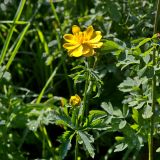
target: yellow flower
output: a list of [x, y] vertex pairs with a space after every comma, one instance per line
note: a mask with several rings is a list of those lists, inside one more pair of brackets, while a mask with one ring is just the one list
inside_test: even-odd
[[81, 101], [81, 99], [76, 93], [75, 95], [70, 97], [69, 103], [73, 106], [77, 106], [80, 105]]
[[72, 33], [74, 34], [65, 34], [63, 37], [67, 43], [66, 43], [62, 46], [69, 51], [68, 52], [69, 56], [74, 57], [86, 56], [85, 57], [93, 56], [95, 53], [94, 49], [96, 48], [100, 48], [103, 44], [103, 43], [99, 41], [101, 40], [102, 36], [100, 31], [94, 31], [93, 27], [92, 26], [88, 26], [88, 28], [84, 31], [82, 32], [78, 26], [74, 25], [72, 27]]

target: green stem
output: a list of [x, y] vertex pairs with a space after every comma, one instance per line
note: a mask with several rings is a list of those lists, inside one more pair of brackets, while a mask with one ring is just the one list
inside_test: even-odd
[[[46, 153], [45, 150], [46, 150], [45, 147], [46, 149], [45, 138], [43, 134], [42, 144], [42, 158], [45, 158]], [[43, 131], [41, 132], [43, 133]]]
[[[88, 70], [86, 73], [86, 79], [84, 92], [83, 105], [81, 119], [82, 125], [84, 120], [84, 115], [86, 111], [87, 107], [88, 109], [87, 104], [87, 93], [89, 82], [89, 78], [90, 76]], [[87, 71], [88, 69], [88, 63], [86, 63]]]
[[133, 151], [133, 147], [132, 147], [128, 148], [128, 149], [124, 155], [122, 159], [123, 160], [128, 160], [129, 158], [129, 154]]
[[78, 156], [78, 135], [76, 135], [76, 139], [75, 152], [75, 160], [77, 160]]
[[56, 12], [56, 10], [54, 4], [52, 0], [50, 0], [51, 10], [52, 8], [53, 13], [58, 24], [58, 26], [60, 29], [61, 31], [61, 26], [59, 18]]
[[45, 158], [45, 152], [46, 144], [45, 146], [46, 141], [47, 141], [49, 149], [52, 154], [52, 155], [54, 159], [54, 156], [53, 147], [49, 137], [46, 129], [44, 125], [43, 124], [40, 128], [40, 129], [43, 134], [43, 144], [42, 157]]
[[[153, 160], [153, 142], [154, 126], [154, 118], [155, 110], [156, 94], [156, 75], [154, 75], [152, 79], [152, 110], [153, 114], [150, 120], [150, 132], [148, 136], [148, 143], [149, 155], [148, 159], [151, 160]], [[155, 16], [154, 29], [154, 34], [157, 33], [158, 17], [158, 16], [160, 13], [160, 0], [158, 0], [157, 5], [157, 11]], [[152, 58], [153, 64], [154, 67], [156, 64], [156, 51], [154, 50]]]

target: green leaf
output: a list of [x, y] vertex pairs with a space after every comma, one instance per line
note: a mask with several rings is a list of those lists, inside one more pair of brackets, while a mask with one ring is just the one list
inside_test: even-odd
[[113, 115], [113, 111], [114, 111], [111, 103], [109, 102], [110, 103], [102, 102], [101, 106], [105, 111], [111, 115]]
[[94, 158], [95, 155], [94, 150], [94, 149], [90, 142], [90, 138], [83, 132], [82, 131], [78, 131], [78, 134], [82, 140], [87, 150], [92, 158]]
[[55, 123], [56, 117], [56, 115], [54, 111], [53, 110], [53, 105], [41, 104], [27, 104], [27, 105], [17, 101], [18, 102], [13, 102], [15, 103], [15, 107], [13, 107], [12, 114], [10, 114], [10, 118], [9, 118], [12, 125], [12, 127], [26, 127], [26, 124], [30, 130], [36, 131], [38, 127], [42, 124], [46, 125]]
[[144, 113], [142, 115], [143, 118], [146, 119], [150, 118], [153, 114], [152, 109], [152, 107], [148, 105], [145, 107], [144, 108]]
[[14, 31], [16, 27], [16, 25], [14, 23], [18, 21], [21, 15], [23, 9], [26, 2], [26, 0], [21, 0], [20, 2], [17, 10], [13, 21], [15, 22], [13, 23], [11, 28], [8, 33], [5, 43], [3, 46], [0, 56], [0, 65], [1, 65], [6, 55], [7, 50], [9, 45]]
[[138, 73], [137, 73], [139, 77], [145, 76], [144, 75], [147, 69], [147, 66], [145, 66], [141, 69], [140, 69]]
[[160, 148], [159, 146], [156, 150], [156, 152], [160, 152]]
[[89, 128], [96, 130], [106, 130], [107, 128], [106, 124], [103, 122], [103, 119], [96, 119], [92, 120], [92, 121], [89, 125], [89, 126], [86, 127]]
[[72, 129], [75, 129], [75, 125], [72, 123], [71, 118], [71, 117], [66, 114], [61, 108], [59, 111], [59, 113], [57, 113], [57, 118], [56, 123], [62, 125], [64, 125]]
[[144, 37], [140, 37], [140, 38], [133, 40], [130, 42], [134, 44], [139, 43], [146, 38]]
[[109, 51], [123, 50], [123, 49], [120, 45], [115, 42], [110, 40], [106, 40], [103, 45], [102, 50]]
[[138, 124], [134, 124], [130, 126], [132, 129], [136, 130], [140, 127], [139, 126]]
[[139, 77], [134, 77], [136, 78], [132, 79], [130, 77], [126, 77], [128, 78], [122, 82], [118, 87], [119, 87], [120, 91], [126, 92], [137, 91], [139, 90], [139, 85], [140, 87], [141, 81], [139, 79]]
[[119, 125], [119, 129], [122, 129], [126, 126], [127, 122], [126, 120], [122, 120]]
[[115, 3], [111, 1], [110, 0], [107, 4], [107, 8], [111, 18], [116, 22], [119, 22], [122, 16], [120, 11], [119, 11], [117, 6], [116, 3]]
[[146, 102], [145, 101], [143, 102], [138, 102], [137, 100], [138, 105], [134, 108], [137, 109], [139, 109], [143, 107]]
[[142, 40], [135, 48], [139, 48], [140, 47], [152, 39], [150, 38], [146, 38]]
[[139, 115], [138, 110], [133, 108], [132, 111], [133, 112], [132, 117], [135, 121], [137, 123], [138, 123], [138, 119]]
[[30, 26], [30, 23], [28, 23], [21, 33], [20, 35], [19, 33], [18, 40], [18, 41], [13, 51], [12, 52], [11, 56], [8, 61], [6, 65], [6, 69], [8, 70], [14, 59], [18, 51], [18, 50], [22, 43], [25, 35], [27, 31]]
[[101, 110], [93, 110], [89, 111], [89, 114], [95, 116], [95, 119], [97, 117], [101, 117], [106, 116], [106, 112]]
[[128, 105], [123, 105], [123, 114], [124, 118], [128, 116], [129, 112], [129, 108]]
[[113, 114], [115, 116], [119, 118], [124, 118], [123, 115], [122, 111], [118, 108], [115, 108]]
[[51, 65], [53, 60], [53, 56], [51, 55], [52, 56], [48, 56], [45, 62], [45, 63], [47, 66]]
[[70, 131], [67, 131], [65, 132], [58, 138], [61, 143], [62, 143], [59, 148], [59, 151], [60, 155], [62, 158], [63, 160], [65, 158], [68, 152], [71, 148], [71, 141], [74, 135], [74, 133]]
[[56, 119], [56, 115], [49, 109], [47, 111], [47, 109], [45, 110], [43, 109], [40, 111], [34, 109], [29, 113], [28, 114], [28, 120], [27, 125], [30, 130], [34, 131], [38, 130], [36, 129], [43, 124], [46, 125], [55, 123]]
[[119, 152], [122, 151], [128, 147], [128, 145], [124, 143], [120, 143], [122, 144], [119, 144], [115, 146], [117, 148], [113, 151], [115, 152]]
[[78, 119], [79, 107], [78, 106], [74, 108], [73, 107], [71, 120], [73, 124], [74, 125], [76, 126], [76, 120]]
[[152, 54], [152, 52], [155, 47], [154, 46], [152, 47], [143, 53], [143, 56], [146, 56]]
[[152, 38], [153, 39], [158, 38], [158, 34], [157, 33], [153, 35]]
[[148, 64], [150, 60], [151, 56], [149, 55], [145, 55], [143, 58], [143, 61], [146, 63], [144, 64]]
[[46, 56], [47, 55], [49, 54], [49, 50], [48, 45], [45, 39], [45, 37], [42, 31], [38, 28], [37, 29], [38, 35], [40, 40], [43, 45], [45, 52]]

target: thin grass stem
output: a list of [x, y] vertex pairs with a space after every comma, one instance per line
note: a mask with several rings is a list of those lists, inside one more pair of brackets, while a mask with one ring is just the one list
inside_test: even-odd
[[[153, 142], [154, 126], [154, 118], [155, 110], [156, 94], [156, 75], [154, 75], [152, 79], [152, 110], [153, 114], [150, 120], [150, 132], [148, 136], [148, 146], [149, 154], [148, 158], [149, 160], [153, 160]], [[157, 32], [158, 20], [158, 16], [160, 13], [160, 0], [158, 0], [157, 3], [157, 11], [155, 16], [154, 29], [153, 34], [156, 34]], [[157, 65], [156, 64], [156, 50], [154, 50], [152, 58], [153, 66]]]
[[15, 29], [15, 25], [16, 27], [15, 23], [19, 20], [20, 17], [25, 4], [26, 0], [21, 0], [18, 8], [13, 21], [14, 21], [14, 22], [7, 36], [7, 38], [2, 49], [0, 56], [0, 66], [2, 64], [6, 54], [9, 44], [11, 40], [11, 38]]
[[[63, 31], [62, 30], [60, 21], [58, 15], [57, 15], [55, 7], [53, 2], [51, 1], [53, 0], [50, 0], [50, 3], [53, 14], [54, 15], [56, 20], [61, 33], [61, 35], [63, 35]], [[64, 72], [67, 83], [68, 88], [70, 96], [71, 94], [72, 96], [72, 91], [70, 82], [68, 77], [67, 68], [65, 63], [63, 63], [63, 66], [62, 64]], [[60, 37], [57, 31], [56, 34], [56, 40], [57, 38], [59, 52], [63, 51], [62, 50], [62, 46], [61, 48], [62, 45], [61, 44]], [[63, 57], [62, 55], [61, 57]], [[56, 28], [55, 29], [56, 31]]]
[[6, 66], [6, 70], [8, 70], [16, 55], [18, 50], [22, 43], [24, 37], [30, 25], [30, 24], [29, 22], [22, 32], [18, 37], [19, 40], [18, 41], [12, 53], [10, 59], [9, 57], [9, 61], [8, 61]]

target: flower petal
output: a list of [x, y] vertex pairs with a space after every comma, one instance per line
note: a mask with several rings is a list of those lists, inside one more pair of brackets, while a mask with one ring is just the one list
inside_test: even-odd
[[99, 42], [97, 43], [93, 43], [89, 45], [93, 48], [101, 48], [103, 44], [103, 42]]
[[87, 54], [83, 54], [83, 56], [87, 57], [92, 56], [95, 54], [94, 49], [90, 49], [90, 50]]
[[79, 32], [80, 32], [80, 27], [76, 26], [78, 25], [73, 25], [72, 28], [72, 33], [75, 34]]
[[70, 57], [78, 57], [82, 56], [82, 52], [83, 48], [81, 44], [80, 46], [75, 49], [69, 51], [68, 53]]
[[92, 35], [93, 35], [93, 30], [94, 32], [93, 26], [89, 26], [85, 32], [85, 36], [86, 40], [90, 40]]
[[92, 48], [93, 47], [88, 46], [90, 45], [84, 44], [83, 45], [83, 50], [82, 51], [83, 55], [89, 53]]
[[78, 47], [79, 45], [80, 44], [75, 44], [75, 45], [71, 43], [65, 43], [63, 46], [64, 48], [68, 50], [72, 50]]
[[66, 34], [62, 37], [66, 40], [65, 41], [72, 43], [75, 43], [73, 44], [77, 43], [75, 40], [75, 39], [74, 35], [70, 34]]
[[93, 35], [89, 41], [87, 42], [92, 43], [98, 43], [102, 37], [101, 32], [99, 31], [95, 31], [93, 34]]

